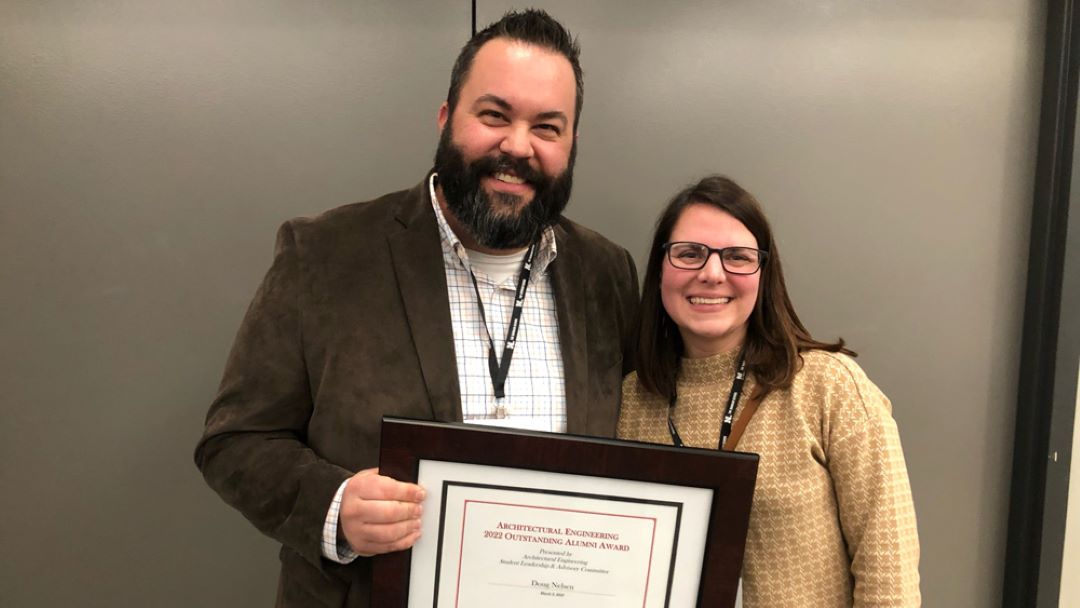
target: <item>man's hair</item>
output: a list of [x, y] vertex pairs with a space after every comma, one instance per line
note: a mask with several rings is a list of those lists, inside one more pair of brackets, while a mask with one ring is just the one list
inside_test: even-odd
[[573, 129], [576, 134], [583, 103], [583, 74], [579, 59], [580, 48], [576, 40], [567, 29], [543, 10], [529, 9], [522, 11], [509, 11], [499, 20], [474, 35], [462, 48], [453, 67], [447, 99], [449, 113], [452, 115], [458, 103], [461, 90], [468, 76], [477, 53], [484, 44], [494, 39], [503, 38], [536, 46], [560, 54], [570, 62], [575, 76], [576, 96]]
[[854, 355], [841, 338], [835, 344], [815, 340], [800, 321], [787, 292], [779, 253], [769, 224], [757, 200], [731, 179], [715, 175], [707, 177], [677, 193], [666, 206], [657, 223], [642, 289], [643, 293], [636, 359], [636, 368], [639, 380], [645, 389], [668, 400], [674, 397], [680, 359], [684, 354], [684, 347], [678, 327], [662, 305], [661, 278], [667, 255], [664, 247], [683, 212], [691, 205], [703, 205], [727, 213], [744, 225], [755, 237], [759, 248], [768, 253], [762, 265], [757, 300], [749, 319], [744, 347], [747, 370], [754, 374], [757, 384], [753, 398], [759, 399], [772, 390], [788, 388], [801, 364], [801, 352], [817, 349]]

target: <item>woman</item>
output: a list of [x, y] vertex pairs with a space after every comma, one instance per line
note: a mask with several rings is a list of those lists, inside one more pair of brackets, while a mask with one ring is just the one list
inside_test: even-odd
[[[621, 438], [696, 447], [723, 447], [761, 455], [743, 567], [743, 605], [747, 608], [889, 606], [920, 605], [917, 529], [905, 464], [889, 401], [851, 358], [842, 341], [827, 343], [814, 340], [798, 319], [785, 288], [780, 258], [768, 223], [754, 197], [728, 178], [711, 176], [675, 195], [659, 219], [646, 271], [636, 370], [625, 379], [618, 431]], [[738, 367], [745, 366], [745, 383], [736, 380]], [[735, 405], [725, 424], [729, 403]]]

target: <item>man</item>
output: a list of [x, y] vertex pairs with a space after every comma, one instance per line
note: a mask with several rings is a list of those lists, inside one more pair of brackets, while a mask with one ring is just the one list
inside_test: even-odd
[[278, 606], [369, 606], [370, 556], [409, 548], [417, 540], [424, 489], [379, 475], [375, 469], [382, 415], [494, 424], [603, 436], [613, 436], [622, 375], [627, 372], [638, 299], [636, 271], [629, 253], [561, 216], [570, 194], [583, 87], [577, 46], [566, 30], [541, 10], [510, 14], [472, 38], [455, 62], [448, 97], [437, 113], [441, 134], [433, 171], [415, 188], [286, 223], [279, 232], [275, 258], [241, 326], [195, 457], [209, 484], [261, 530], [282, 543]]

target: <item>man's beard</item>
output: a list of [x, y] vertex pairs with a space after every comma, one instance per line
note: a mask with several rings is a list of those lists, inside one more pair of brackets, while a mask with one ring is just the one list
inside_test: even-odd
[[[559, 177], [552, 178], [531, 167], [527, 159], [502, 154], [498, 157], [484, 156], [467, 164], [460, 149], [452, 142], [452, 124], [448, 122], [442, 132], [435, 158], [435, 169], [448, 209], [479, 245], [492, 249], [513, 249], [526, 247], [539, 239], [544, 229], [555, 224], [559, 219], [568, 202], [571, 193], [573, 168], [576, 154], [576, 142], [572, 148], [566, 169]], [[481, 178], [503, 171], [511, 173], [525, 180], [533, 188], [534, 194], [532, 201], [524, 202], [521, 196], [500, 192], [488, 193], [481, 184]]]

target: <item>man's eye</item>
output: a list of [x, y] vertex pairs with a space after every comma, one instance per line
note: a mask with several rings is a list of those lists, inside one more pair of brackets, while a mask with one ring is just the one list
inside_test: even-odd
[[479, 112], [479, 116], [484, 119], [486, 119], [490, 122], [505, 122], [506, 120], [505, 116], [501, 113], [497, 111], [493, 110], [483, 110]]
[[552, 135], [557, 136], [562, 132], [556, 125], [548, 124], [541, 124], [534, 127], [539, 130]]

